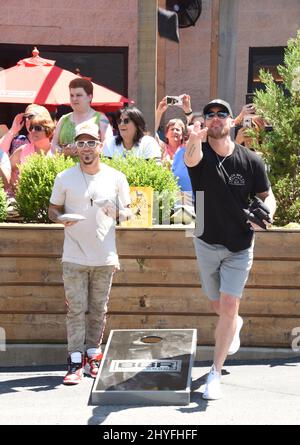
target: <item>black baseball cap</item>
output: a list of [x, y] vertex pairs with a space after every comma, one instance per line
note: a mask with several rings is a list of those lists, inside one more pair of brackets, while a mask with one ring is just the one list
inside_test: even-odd
[[214, 107], [215, 106], [219, 106], [222, 110], [227, 111], [232, 118], [233, 118], [233, 114], [230, 106], [229, 103], [221, 99], [215, 99], [211, 101], [206, 105], [204, 106], [203, 111], [203, 113], [204, 117], [206, 113], [210, 111], [210, 109]]

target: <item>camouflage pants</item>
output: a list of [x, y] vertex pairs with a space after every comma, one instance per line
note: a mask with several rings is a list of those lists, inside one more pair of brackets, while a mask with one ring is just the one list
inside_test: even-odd
[[85, 343], [86, 349], [100, 346], [106, 322], [107, 305], [109, 297], [114, 269], [114, 266], [85, 266], [73, 263], [63, 262], [63, 277], [67, 308], [68, 310], [66, 320], [67, 329], [68, 351], [69, 354], [76, 351], [85, 352]]

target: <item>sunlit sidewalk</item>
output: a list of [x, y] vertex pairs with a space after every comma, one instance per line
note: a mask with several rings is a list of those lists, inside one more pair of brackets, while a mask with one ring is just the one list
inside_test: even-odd
[[206, 377], [209, 370], [209, 362], [196, 362], [193, 371], [193, 381], [191, 403], [187, 406], [94, 406], [89, 403], [93, 382], [91, 378], [86, 377], [80, 385], [71, 387], [62, 386], [62, 379], [65, 373], [65, 367], [46, 367], [0, 368], [0, 395], [1, 409], [0, 424], [37, 425], [41, 424], [56, 425], [70, 424], [75, 425], [196, 425], [217, 424], [300, 424], [300, 387], [299, 383], [300, 367], [300, 357], [285, 359], [250, 361], [233, 361], [224, 366], [222, 380], [224, 398], [217, 401], [206, 401], [201, 398]]

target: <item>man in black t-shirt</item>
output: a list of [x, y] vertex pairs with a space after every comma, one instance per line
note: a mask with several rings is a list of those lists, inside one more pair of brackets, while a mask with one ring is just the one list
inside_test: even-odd
[[195, 248], [203, 288], [211, 302], [212, 308], [219, 316], [215, 337], [214, 363], [208, 377], [203, 399], [218, 399], [222, 397], [221, 386], [221, 370], [227, 355], [235, 354], [240, 346], [239, 333], [244, 320], [238, 315], [240, 300], [253, 262], [253, 228], [259, 228], [252, 223], [247, 222], [243, 210], [248, 208], [251, 198], [257, 196], [267, 203], [272, 218], [276, 208], [275, 198], [272, 192], [263, 161], [257, 154], [233, 142], [229, 133], [234, 125], [233, 115], [229, 104], [221, 99], [215, 99], [207, 104], [203, 110], [205, 128], [201, 129], [200, 123], [195, 123], [188, 142], [185, 154], [185, 162], [188, 168], [194, 194], [196, 198], [196, 213], [200, 207], [197, 201], [200, 191], [204, 192], [203, 215], [203, 231], [194, 238]]

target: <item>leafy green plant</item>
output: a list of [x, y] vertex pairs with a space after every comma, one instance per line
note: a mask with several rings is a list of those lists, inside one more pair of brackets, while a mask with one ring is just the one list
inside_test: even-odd
[[297, 36], [289, 40], [285, 51], [284, 64], [277, 67], [283, 81], [282, 87], [276, 84], [270, 72], [260, 69], [260, 78], [265, 88], [255, 92], [254, 101], [256, 112], [264, 118], [272, 125], [272, 131], [263, 131], [260, 135], [261, 141], [256, 143], [256, 148], [261, 151], [269, 169], [269, 175], [277, 201], [278, 209], [275, 215], [275, 224], [282, 225], [291, 221], [300, 222], [300, 106], [300, 31], [298, 31]]
[[134, 186], [139, 186], [144, 187], [148, 186], [161, 193], [168, 190], [171, 193], [176, 193], [178, 190], [178, 186], [173, 174], [167, 169], [157, 164], [155, 160], [146, 160], [129, 155], [125, 158], [119, 156], [112, 159], [101, 157], [101, 162], [102, 162], [122, 172], [126, 175], [129, 185]]
[[276, 219], [280, 222], [280, 225], [286, 225], [292, 222], [300, 222], [300, 193], [299, 195], [300, 187], [300, 173], [295, 178], [291, 179], [290, 175], [287, 175], [277, 181], [273, 188], [274, 194], [276, 195], [277, 205]]
[[7, 201], [7, 196], [5, 191], [4, 190], [2, 181], [0, 179], [0, 222], [2, 222], [6, 220], [7, 214], [7, 210], [8, 206]]
[[153, 208], [158, 210], [158, 215], [155, 215], [154, 223], [160, 223], [169, 222], [171, 211], [178, 195], [179, 189], [176, 179], [171, 171], [157, 164], [155, 160], [146, 160], [129, 155], [125, 158], [119, 157], [115, 157], [111, 160], [102, 156], [100, 161], [122, 172], [126, 175], [129, 185], [139, 187], [152, 187], [154, 191], [154, 199]]
[[[55, 178], [58, 173], [75, 165], [76, 160], [59, 155], [51, 157], [36, 154], [29, 157], [25, 164], [20, 165], [20, 174], [16, 196], [16, 204], [19, 214], [23, 217], [25, 222], [50, 222], [48, 216], [48, 206]], [[130, 185], [135, 186], [152, 187], [156, 193], [154, 194], [156, 202], [159, 208], [159, 217], [156, 218], [161, 222], [170, 216], [170, 210], [173, 206], [179, 189], [175, 178], [171, 172], [159, 165], [153, 160], [148, 161], [132, 156], [128, 156], [125, 158], [118, 157], [111, 160], [101, 156], [101, 161], [124, 173]]]
[[74, 161], [70, 158], [66, 158], [60, 155], [49, 157], [39, 154], [34, 154], [28, 158], [25, 163], [20, 166], [20, 174], [16, 196], [16, 204], [19, 214], [23, 217], [25, 222], [36, 222], [45, 223], [50, 222], [48, 215], [48, 208], [52, 190], [55, 178], [58, 173], [74, 165]]

